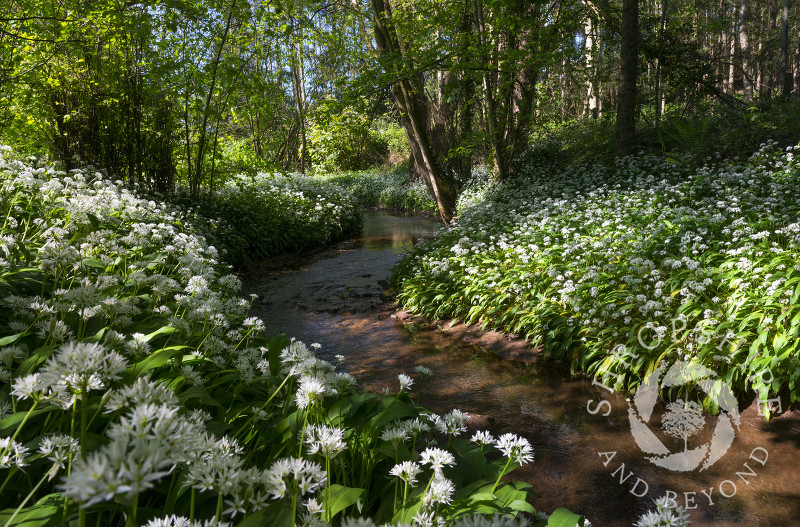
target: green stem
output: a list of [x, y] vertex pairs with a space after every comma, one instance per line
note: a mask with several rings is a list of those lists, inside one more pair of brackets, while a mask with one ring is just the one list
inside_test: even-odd
[[326, 467], [327, 483], [325, 491], [326, 495], [326, 500], [325, 515], [326, 513], [328, 523], [330, 523], [332, 519], [331, 513], [330, 508], [331, 510], [330, 485], [331, 487], [330, 461], [329, 456], [326, 456]]
[[195, 506], [195, 488], [193, 487], [191, 488], [190, 499], [190, 522], [194, 522]]
[[496, 481], [491, 491], [492, 495], [493, 494], [496, 488], [511, 462], [511, 458], [509, 457], [507, 462], [504, 468], [501, 472]]
[[215, 520], [216, 518], [216, 525], [220, 525], [221, 520], [222, 518], [223, 498], [223, 494], [221, 493], [219, 494], [218, 494]]
[[[291, 375], [287, 375], [282, 382], [276, 389], [273, 393], [261, 407], [261, 410], [265, 409], [272, 400], [279, 392], [286, 383], [290, 379]], [[248, 427], [255, 417], [256, 412], [254, 412], [242, 426], [234, 433], [234, 437], [238, 436], [241, 433]]]
[[126, 524], [126, 527], [136, 527], [136, 520], [138, 505], [138, 494], [130, 508], [130, 510]]
[[34, 403], [25, 416], [20, 424], [15, 431], [8, 444], [3, 450], [1, 454], [0, 453], [0, 458], [3, 458], [10, 450], [14, 441], [17, 437], [38, 404], [40, 399], [38, 397], [34, 399]]
[[21, 510], [36, 492], [45, 480], [47, 476], [47, 474], [44, 475], [37, 484], [29, 493], [16, 509], [10, 518], [5, 522], [3, 527], [7, 527], [12, 525], [13, 521]]
[[86, 458], [86, 438], [88, 426], [88, 403], [86, 395], [86, 384], [84, 383], [81, 390], [81, 413], [80, 448], [81, 457], [84, 461]]

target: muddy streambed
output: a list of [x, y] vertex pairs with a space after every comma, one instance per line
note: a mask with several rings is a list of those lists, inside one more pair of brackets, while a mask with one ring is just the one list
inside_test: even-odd
[[[362, 386], [375, 391], [398, 388], [397, 373], [411, 373], [417, 364], [434, 370], [434, 376], [413, 387], [421, 403], [441, 413], [455, 407], [477, 415], [496, 433], [513, 432], [526, 436], [535, 448], [535, 462], [513, 473], [514, 477], [531, 483], [538, 494], [533, 506], [548, 512], [561, 505], [586, 515], [595, 526], [629, 526], [653, 504], [651, 500], [672, 490], [680, 503], [690, 508], [692, 526], [800, 526], [800, 416], [795, 414], [764, 421], [753, 406], [743, 410], [734, 440], [723, 457], [704, 470], [678, 471], [657, 466], [643, 453], [632, 434], [629, 413], [631, 402], [582, 378], [572, 377], [562, 366], [544, 363], [525, 343], [491, 332], [417, 319], [385, 303], [381, 297], [390, 269], [414, 243], [433, 234], [438, 225], [430, 219], [378, 211], [365, 211], [362, 235], [315, 253], [285, 256], [252, 265], [245, 277], [245, 292], [260, 295], [253, 312], [264, 320], [270, 333], [283, 332], [306, 342], [322, 344], [318, 355], [333, 362], [335, 354], [346, 357], [341, 367], [354, 375]], [[706, 426], [691, 440], [699, 444], [714, 442], [716, 416], [705, 416]], [[683, 451], [684, 443], [657, 431], [658, 436], [671, 452]], [[659, 429], [655, 419], [649, 427]]]

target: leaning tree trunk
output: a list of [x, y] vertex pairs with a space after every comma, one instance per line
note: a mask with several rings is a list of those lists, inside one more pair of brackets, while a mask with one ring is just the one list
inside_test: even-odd
[[638, 59], [638, 0], [623, 0], [621, 39], [621, 66], [619, 80], [619, 91], [617, 100], [616, 145], [618, 154], [622, 156], [632, 153], [636, 143], [635, 130], [635, 122], [637, 91]]
[[420, 82], [415, 82], [401, 64], [404, 52], [400, 44], [401, 36], [392, 22], [392, 8], [390, 0], [371, 0], [370, 4], [373, 12], [374, 28], [377, 54], [385, 61], [384, 66], [396, 76], [392, 86], [392, 93], [400, 111], [402, 124], [411, 146], [414, 168], [424, 180], [436, 203], [442, 221], [447, 225], [453, 219], [457, 194], [455, 181], [447, 175], [440, 165], [440, 157], [435, 150], [429, 129], [427, 119], [429, 103]]

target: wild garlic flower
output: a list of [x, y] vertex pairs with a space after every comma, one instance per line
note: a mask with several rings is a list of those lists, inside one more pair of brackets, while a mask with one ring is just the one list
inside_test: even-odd
[[27, 465], [26, 454], [28, 453], [29, 449], [22, 444], [12, 440], [8, 437], [0, 438], [0, 470], [14, 466], [20, 468]]
[[256, 333], [260, 333], [264, 331], [265, 327], [263, 321], [256, 317], [249, 317], [244, 320], [243, 327]]
[[296, 392], [295, 399], [297, 406], [301, 409], [306, 409], [316, 400], [323, 398], [330, 389], [323, 381], [316, 377], [302, 376], [299, 381], [299, 386]]
[[498, 438], [495, 445], [503, 454], [507, 458], [520, 465], [532, 462], [534, 458], [532, 447], [527, 439], [507, 432]]
[[173, 406], [177, 406], [179, 401], [174, 392], [163, 384], [154, 382], [149, 380], [144, 377], [138, 377], [134, 383], [111, 391], [106, 403], [104, 412], [108, 413], [125, 408], [133, 407], [145, 404]]
[[468, 418], [468, 414], [460, 410], [454, 409], [443, 417], [436, 421], [435, 425], [437, 430], [445, 434], [455, 436], [459, 435], [467, 430], [466, 426], [466, 422]]
[[17, 377], [14, 381], [12, 385], [11, 395], [20, 399], [35, 398], [44, 391], [49, 388], [48, 384], [42, 380], [42, 375], [38, 372], [21, 377]]
[[399, 381], [400, 385], [400, 390], [401, 392], [409, 389], [414, 382], [412, 378], [405, 374], [399, 374], [397, 377]]
[[422, 377], [432, 376], [433, 374], [432, 370], [425, 366], [421, 365], [417, 365], [414, 370]]
[[634, 527], [687, 527], [691, 522], [689, 521], [690, 515], [683, 507], [678, 505], [674, 499], [665, 496], [655, 500], [656, 509], [648, 512], [641, 516], [635, 524], [634, 522]]
[[[453, 524], [453, 527], [527, 527], [531, 524], [526, 518], [515, 518], [499, 516], [498, 514], [491, 516], [480, 514], [475, 515], [462, 518]], [[588, 522], [584, 526], [589, 527]], [[548, 519], [546, 517], [542, 519]]]
[[390, 475], [400, 478], [412, 487], [416, 486], [417, 482], [416, 476], [423, 471], [417, 463], [410, 461], [405, 461], [395, 465], [390, 471]]
[[323, 468], [315, 462], [297, 458], [290, 457], [279, 459], [265, 472], [265, 478], [269, 494], [276, 500], [290, 495], [296, 487], [299, 496], [311, 495], [324, 488], [327, 483], [327, 477]]
[[60, 347], [45, 363], [41, 370], [42, 382], [56, 390], [74, 394], [82, 393], [86, 391], [103, 389], [108, 382], [119, 378], [119, 374], [128, 366], [127, 362], [118, 352], [108, 351], [101, 345], [96, 343], [70, 342]]
[[134, 356], [141, 357], [150, 353], [151, 348], [146, 336], [141, 333], [135, 333], [131, 335], [131, 340], [126, 343], [126, 345], [129, 350]]
[[52, 479], [58, 470], [64, 468], [64, 464], [71, 454], [76, 455], [80, 452], [79, 442], [75, 439], [63, 434], [58, 434], [43, 438], [39, 446], [39, 452], [54, 464], [48, 476], [48, 480]]
[[455, 463], [455, 458], [449, 451], [434, 447], [429, 447], [421, 453], [420, 460], [422, 464], [428, 464], [438, 473], [445, 466], [453, 466]]
[[408, 431], [401, 425], [392, 424], [387, 426], [382, 430], [380, 438], [384, 441], [391, 442], [396, 449], [400, 441], [405, 441], [409, 436]]
[[13, 408], [9, 401], [0, 401], [0, 420], [4, 419], [8, 416], [12, 414]]
[[82, 502], [82, 506], [87, 507], [100, 502], [116, 499], [125, 504], [129, 504], [142, 492], [150, 488], [160, 479], [170, 474], [177, 464], [196, 458], [198, 450], [202, 447], [205, 433], [197, 424], [178, 414], [177, 408], [144, 404], [136, 407], [110, 426], [107, 435], [110, 441], [100, 449], [74, 461], [71, 472], [64, 482], [63, 489], [66, 496]]
[[173, 515], [163, 518], [150, 519], [143, 527], [231, 527], [233, 524], [226, 522], [217, 522], [216, 519], [212, 519], [201, 521], [196, 521], [192, 522], [189, 518]]
[[305, 507], [308, 513], [312, 515], [320, 515], [324, 510], [316, 498], [308, 498], [304, 504]]
[[455, 487], [452, 481], [446, 478], [435, 475], [428, 489], [423, 498], [422, 503], [422, 508], [429, 508], [434, 505], [447, 505], [451, 503]]
[[472, 437], [469, 441], [485, 446], [492, 444], [496, 442], [495, 438], [487, 431], [477, 431]]
[[333, 459], [346, 449], [347, 445], [344, 441], [344, 430], [334, 427], [330, 427], [323, 425], [310, 425], [306, 427], [306, 438], [305, 440], [308, 445], [308, 454], [313, 455], [318, 453], [329, 459]]
[[25, 358], [26, 354], [19, 346], [13, 345], [15, 346], [8, 346], [0, 349], [0, 364], [6, 366], [4, 367], [10, 368], [14, 362]]
[[415, 437], [423, 433], [431, 430], [431, 426], [425, 421], [418, 417], [410, 420], [406, 420], [401, 422], [401, 426], [407, 431], [410, 436]]
[[412, 522], [415, 527], [432, 527], [440, 525], [437, 521], [435, 524], [435, 515], [433, 511], [427, 511], [421, 508], [417, 512], [412, 519]]

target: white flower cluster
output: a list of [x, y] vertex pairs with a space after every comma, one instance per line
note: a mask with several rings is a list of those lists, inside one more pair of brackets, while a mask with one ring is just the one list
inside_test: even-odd
[[687, 527], [691, 523], [689, 520], [690, 514], [673, 499], [666, 496], [655, 500], [656, 508], [642, 515], [636, 523], [634, 523], [634, 527]]

